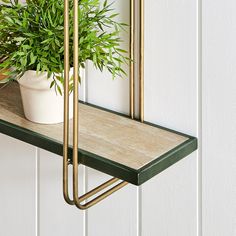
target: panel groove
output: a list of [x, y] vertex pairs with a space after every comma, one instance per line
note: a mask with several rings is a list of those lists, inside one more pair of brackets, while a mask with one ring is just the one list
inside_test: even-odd
[[[145, 2], [145, 34], [146, 38], [145, 43], [145, 76], [146, 80], [145, 87], [145, 120], [154, 123], [158, 123], [196, 135], [198, 127], [197, 112], [198, 98], [197, 83], [198, 85], [197, 70], [198, 70], [197, 53], [197, 11], [196, 9], [198, 0], [169, 1], [163, 0], [157, 1], [151, 0]], [[174, 235], [179, 236], [197, 236], [197, 185], [198, 181], [196, 152], [187, 159], [173, 166], [143, 185], [143, 205], [142, 220], [143, 236], [170, 236]]]
[[202, 0], [197, 0], [197, 77], [198, 105], [198, 124], [197, 133], [198, 131], [197, 137], [198, 135], [199, 145], [197, 155], [198, 159], [197, 164], [197, 196], [197, 234], [198, 236], [202, 236]]
[[[81, 99], [85, 102], [87, 102], [88, 86], [88, 64], [86, 61], [85, 74], [85, 80], [84, 80], [82, 85], [83, 87], [83, 99]], [[83, 189], [84, 193], [88, 192], [88, 170], [86, 166], [83, 166]], [[84, 236], [88, 236], [88, 212], [86, 209], [83, 213], [83, 234]]]
[[[88, 171], [86, 166], [83, 166], [83, 194], [88, 192]], [[84, 210], [86, 211], [83, 211], [83, 234], [84, 236], [88, 236], [88, 210]], [[88, 200], [84, 201], [87, 202], [87, 201]]]
[[40, 149], [36, 147], [35, 150], [35, 236], [40, 236]]
[[[137, 222], [136, 224], [137, 236], [142, 236], [142, 208], [143, 204], [142, 193], [142, 186], [138, 186], [137, 189], [136, 202], [137, 200]], [[138, 63], [138, 67], [140, 67], [140, 64], [139, 47], [138, 45], [140, 45], [141, 39], [139, 38], [140, 34], [138, 35], [137, 33], [136, 42], [137, 40], [136, 53], [137, 51], [136, 56]], [[141, 31], [140, 24], [139, 25], [140, 19], [140, 14], [139, 16], [140, 8], [140, 4], [136, 4], [136, 22], [139, 24], [135, 27], [137, 27], [138, 31]], [[139, 87], [138, 85], [137, 88], [136, 104], [135, 104], [137, 108], [140, 108], [139, 99], [139, 98], [141, 95]], [[139, 72], [137, 69], [137, 73], [136, 84], [139, 84]], [[140, 117], [141, 108], [137, 111], [138, 117]], [[144, 107], [144, 115], [143, 119], [145, 119], [145, 104]], [[145, 92], [144, 93], [144, 101], [146, 101]], [[143, 56], [145, 57], [145, 50]], [[144, 30], [144, 36], [146, 35]], [[144, 22], [145, 20], [145, 15], [144, 16]], [[146, 8], [143, 5], [144, 9]], [[145, 82], [144, 80], [144, 84], [145, 86]], [[142, 3], [145, 4], [145, 3], [146, 2]], [[142, 69], [145, 70], [145, 68]], [[145, 14], [145, 10], [144, 13]]]
[[137, 236], [142, 236], [142, 186], [138, 186], [137, 189]]

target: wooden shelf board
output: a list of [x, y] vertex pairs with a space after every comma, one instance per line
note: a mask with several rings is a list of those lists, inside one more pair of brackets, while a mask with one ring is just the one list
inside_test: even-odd
[[[139, 185], [143, 183], [197, 149], [197, 139], [193, 137], [155, 125], [147, 123], [141, 123], [131, 119], [123, 115], [87, 104], [80, 103], [79, 108], [80, 133], [79, 134], [79, 162], [85, 165], [116, 177], [136, 185]], [[63, 144], [63, 124], [49, 125], [45, 125], [33, 123], [25, 119], [18, 84], [14, 83], [0, 90], [0, 132], [44, 149], [62, 156]], [[72, 122], [70, 122], [70, 141], [69, 156], [71, 159], [72, 153]]]

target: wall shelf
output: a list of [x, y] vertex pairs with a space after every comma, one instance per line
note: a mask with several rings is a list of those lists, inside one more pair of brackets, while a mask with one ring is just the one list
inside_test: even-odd
[[[197, 149], [197, 138], [155, 125], [148, 123], [142, 123], [131, 119], [123, 115], [110, 111], [87, 104], [80, 103], [79, 108], [80, 129], [79, 138], [79, 161], [80, 163], [133, 184], [140, 185], [167, 168], [188, 155]], [[33, 123], [25, 119], [22, 106], [19, 88], [17, 83], [13, 83], [0, 90], [0, 132], [59, 155], [63, 155], [63, 124], [51, 125], [43, 125]], [[69, 159], [72, 157], [72, 137], [70, 137]], [[72, 133], [72, 126], [69, 131]]]

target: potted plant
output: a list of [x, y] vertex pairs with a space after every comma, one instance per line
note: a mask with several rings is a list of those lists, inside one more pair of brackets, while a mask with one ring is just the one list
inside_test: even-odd
[[[63, 17], [64, 7], [64, 0], [26, 0], [27, 4], [22, 5], [16, 0], [4, 0], [0, 5], [0, 58], [4, 59], [0, 66], [0, 72], [4, 72], [6, 78], [0, 82], [9, 82], [15, 80], [19, 81], [24, 109], [26, 118], [34, 122], [51, 124], [52, 123], [58, 123], [63, 121], [63, 96], [64, 41], [64, 21]], [[127, 62], [126, 51], [120, 47], [121, 39], [119, 35], [125, 24], [115, 21], [117, 15], [112, 8], [112, 4], [108, 4], [106, 0], [102, 3], [98, 0], [79, 0], [79, 53], [80, 77], [84, 76], [84, 71], [85, 65], [88, 60], [92, 61], [94, 66], [102, 71], [106, 69], [110, 72], [112, 78], [125, 76], [125, 72], [122, 68], [123, 63]], [[73, 26], [70, 29], [70, 65], [73, 69]], [[73, 24], [73, 1], [69, 0], [71, 5], [70, 9], [71, 27]], [[70, 92], [74, 88], [71, 79]], [[72, 112], [70, 112], [70, 117], [72, 116]]]

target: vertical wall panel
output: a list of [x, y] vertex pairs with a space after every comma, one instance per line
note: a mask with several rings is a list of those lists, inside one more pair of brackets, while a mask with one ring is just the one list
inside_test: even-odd
[[236, 236], [236, 157], [236, 81], [235, 77], [236, 73], [236, 4], [234, 0], [225, 1], [221, 0], [212, 1], [208, 0], [203, 2], [203, 235], [206, 236], [212, 235], [217, 236]]
[[[35, 178], [35, 147], [0, 134], [0, 235], [9, 236], [15, 235], [36, 236], [36, 220], [38, 216], [39, 236], [55, 235], [62, 236], [66, 235], [109, 236], [137, 236], [137, 195], [136, 187], [129, 185], [93, 208], [88, 211], [88, 222], [85, 221], [83, 212], [67, 205], [64, 201], [62, 193], [62, 158], [40, 149], [39, 166], [39, 193], [35, 191], [37, 182]], [[235, 123], [236, 117], [235, 53], [236, 49], [236, 4], [234, 0], [225, 1], [221, 0], [212, 1], [206, 0], [203, 4], [203, 78], [202, 82], [203, 143], [202, 155], [203, 173], [203, 236], [236, 236], [236, 187], [234, 182], [236, 178], [235, 170], [236, 166], [235, 153], [236, 127]], [[145, 2], [145, 119], [149, 121], [194, 135], [197, 134], [197, 56], [197, 8], [197, 0], [150, 0]], [[194, 153], [144, 184], [142, 190], [142, 236], [197, 236], [197, 154]], [[108, 73], [100, 73], [89, 64], [88, 73], [88, 101], [108, 108], [127, 113], [129, 109], [128, 96], [129, 81], [117, 79], [112, 81]], [[110, 177], [93, 170], [88, 170], [88, 189], [94, 187]], [[129, 9], [127, 5], [128, 0], [115, 1], [116, 9], [121, 12], [121, 20], [129, 22]], [[80, 167], [80, 185], [84, 189], [83, 181], [84, 173]], [[124, 47], [128, 50], [128, 35], [124, 33]], [[87, 223], [89, 231], [84, 235], [84, 227]], [[37, 210], [36, 194], [38, 194], [39, 205]]]
[[7, 236], [19, 235], [30, 236], [35, 236], [35, 163], [35, 148], [32, 146], [19, 141], [1, 134], [0, 135], [0, 235]]
[[[102, 202], [88, 210], [88, 235], [91, 236], [135, 236], [136, 234], [136, 187], [131, 185], [127, 185], [122, 189], [112, 195], [106, 199]], [[89, 189], [94, 187], [109, 179], [111, 177], [90, 169], [89, 172]]]
[[[197, 26], [196, 22], [197, 4], [196, 0], [167, 1], [165, 0], [150, 0], [145, 2], [145, 119], [152, 122], [194, 135], [197, 134], [197, 46]], [[154, 178], [143, 186], [143, 236], [153, 235], [170, 236], [176, 235], [187, 236], [197, 236], [197, 155], [194, 153], [169, 169]]]
[[[123, 189], [115, 193], [110, 197], [88, 211], [88, 235], [91, 236], [111, 236], [109, 235], [118, 236], [132, 236], [136, 235], [136, 187], [128, 185]], [[115, 80], [111, 80], [111, 75], [105, 71], [101, 73], [89, 64], [88, 77], [88, 102], [92, 103], [114, 110], [128, 114], [129, 108], [129, 82], [128, 77], [123, 79], [116, 78]], [[116, 12], [120, 12], [119, 20], [128, 23], [129, 21], [129, 1], [125, 0], [118, 1], [114, 1], [114, 7]], [[111, 177], [90, 169], [88, 172], [88, 185], [89, 189], [101, 183]], [[122, 33], [122, 37], [124, 41], [121, 46], [128, 51], [129, 39], [129, 28], [127, 28], [127, 32]], [[126, 67], [127, 73], [128, 71], [128, 67]]]
[[[97, 105], [105, 107], [110, 109], [114, 109], [120, 112], [128, 113], [129, 109], [129, 83], [128, 76], [124, 76], [124, 79], [117, 78], [114, 80], [112, 80], [112, 76], [106, 70], [101, 72], [93, 67], [92, 63], [88, 63], [88, 74], [88, 101]], [[129, 23], [129, 1], [125, 0], [120, 0], [118, 1], [114, 1], [113, 8], [116, 10], [113, 12], [119, 12], [120, 14], [116, 19], [122, 22]], [[122, 48], [129, 51], [129, 29], [127, 26], [127, 32], [122, 32], [121, 36], [124, 42], [122, 44]], [[123, 66], [126, 71], [128, 74], [128, 66]]]
[[[62, 236], [68, 235], [73, 236], [83, 235], [83, 212], [75, 207], [70, 206], [65, 202], [63, 197], [62, 182], [62, 157], [56, 155], [40, 149], [40, 175], [39, 182], [40, 180], [39, 199], [40, 199], [39, 206], [39, 212], [40, 218], [39, 222], [40, 232], [40, 236], [49, 236], [53, 235]], [[83, 174], [80, 167], [80, 173], [79, 177], [81, 181], [79, 186], [83, 186], [82, 183]]]
[[[61, 157], [43, 150], [40, 150], [39, 157], [39, 164], [38, 168], [39, 174], [39, 224], [40, 236], [47, 236], [54, 235], [61, 236], [68, 235], [72, 236], [85, 235], [87, 222], [86, 221], [85, 212], [78, 209], [74, 206], [71, 206], [66, 203], [63, 197], [63, 172], [62, 170], [63, 158]], [[80, 195], [84, 193], [85, 185], [85, 168], [79, 165], [79, 189]], [[86, 101], [86, 79], [85, 74], [82, 78], [81, 85], [79, 89], [79, 95], [81, 100]], [[69, 172], [69, 179], [70, 195], [72, 199], [72, 165], [70, 165]]]

